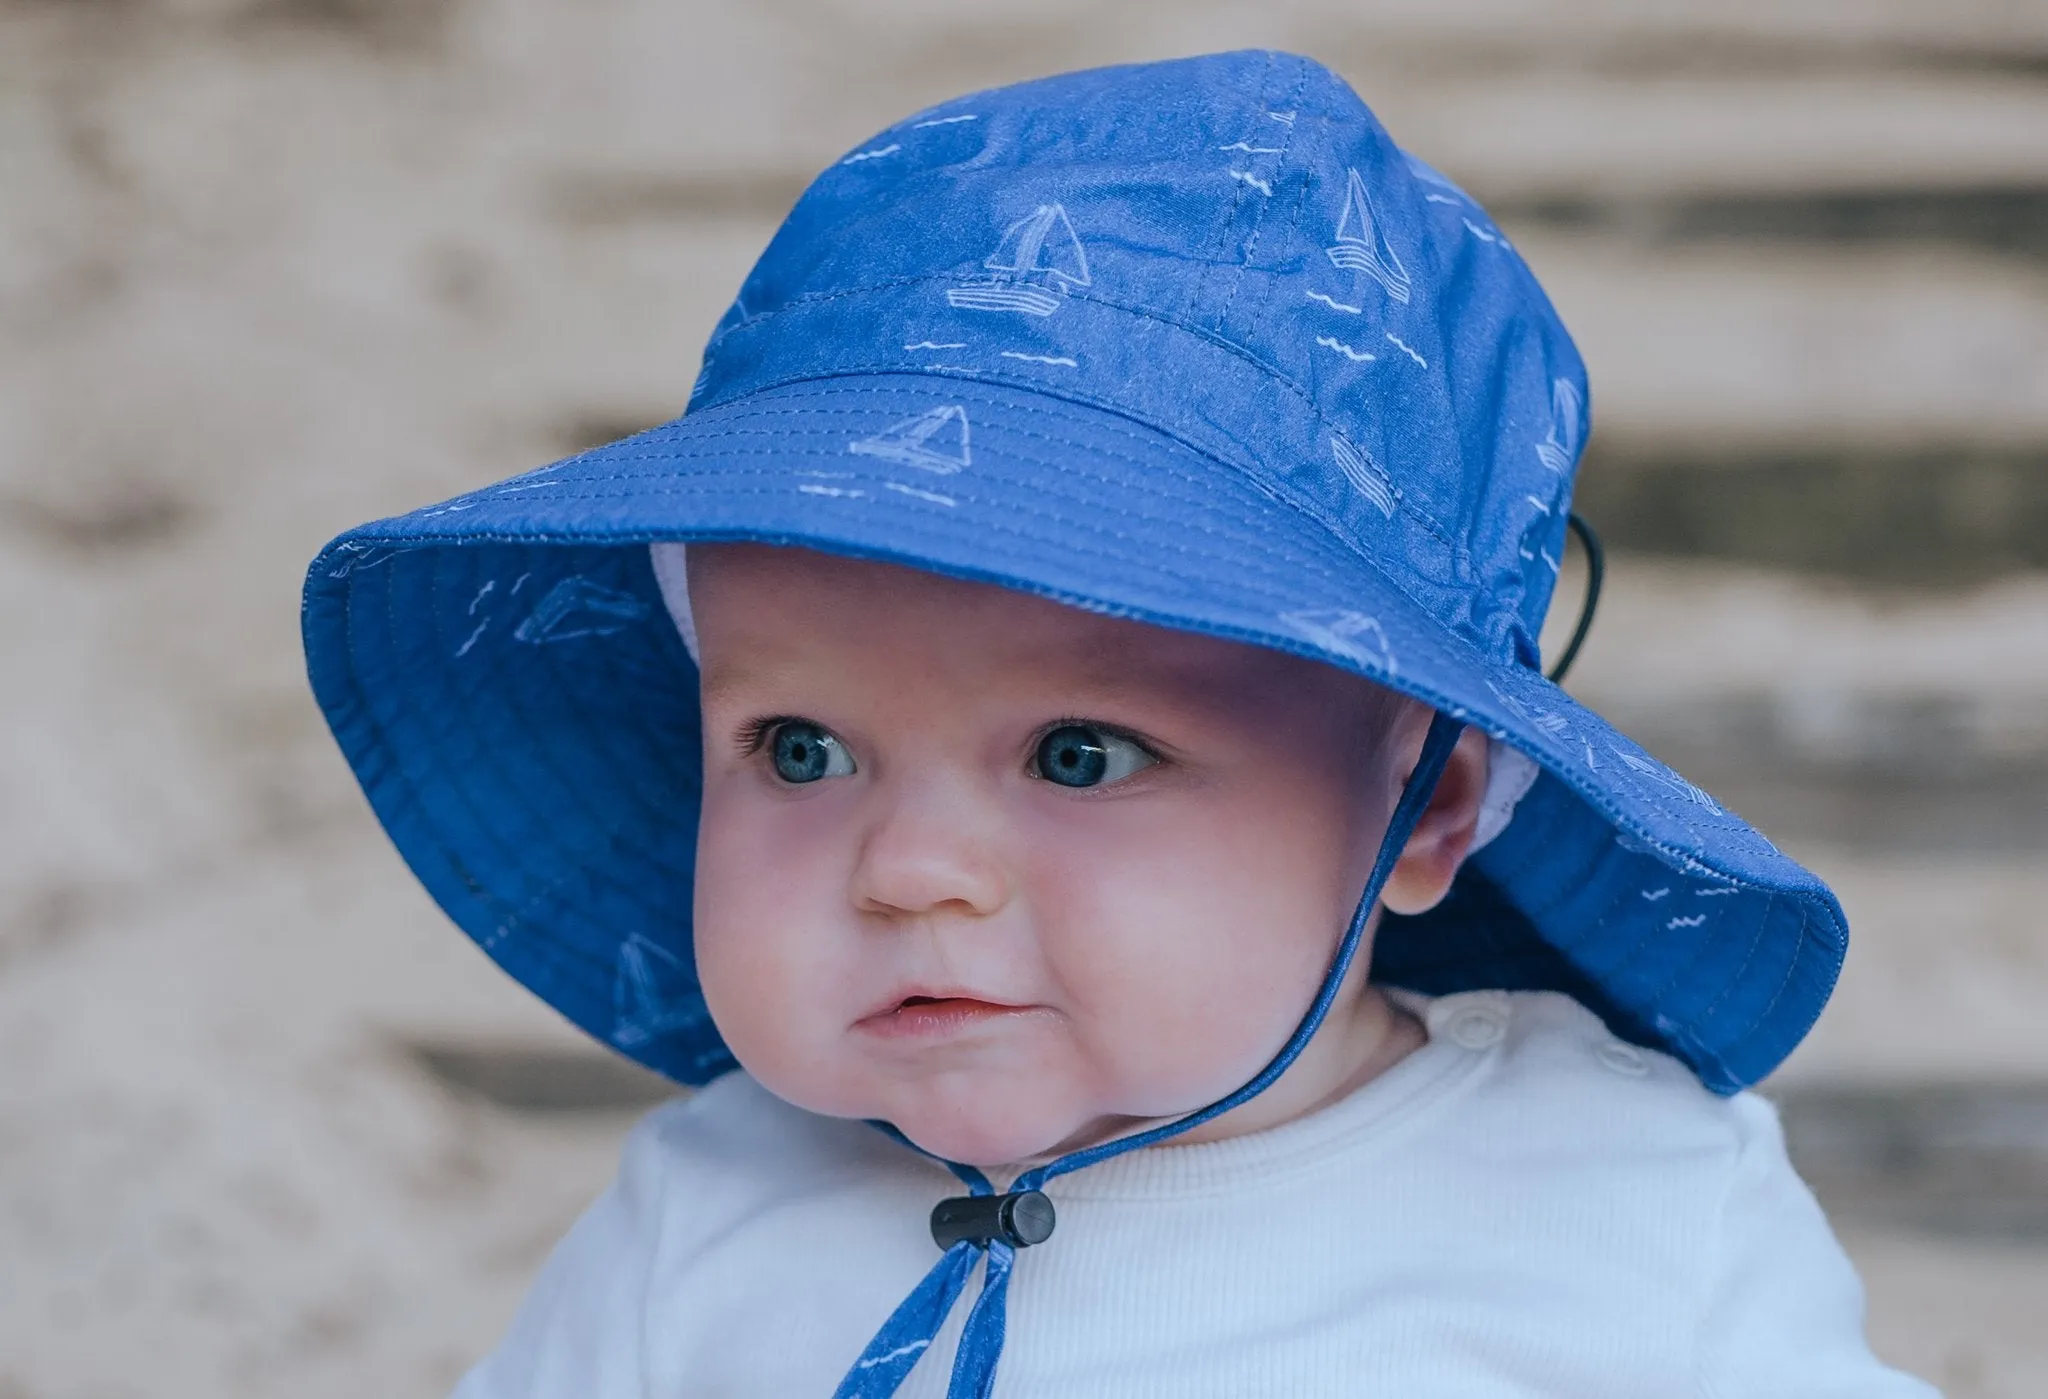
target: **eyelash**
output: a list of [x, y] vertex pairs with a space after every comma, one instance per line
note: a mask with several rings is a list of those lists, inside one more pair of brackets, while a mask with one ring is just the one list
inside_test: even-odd
[[764, 716], [747, 722], [735, 737], [742, 757], [751, 757], [763, 751], [769, 737], [778, 726], [798, 720], [799, 716], [782, 714]]

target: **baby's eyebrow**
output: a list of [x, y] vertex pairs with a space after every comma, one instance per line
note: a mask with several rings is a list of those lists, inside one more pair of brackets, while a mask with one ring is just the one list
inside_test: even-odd
[[700, 672], [700, 707], [729, 702], [749, 692], [759, 690], [768, 678], [760, 670], [741, 665], [723, 664]]
[[1196, 658], [1150, 656], [1138, 658], [1113, 650], [1085, 652], [1076, 671], [1076, 692], [1106, 701], [1132, 701], [1190, 711], [1209, 709], [1219, 694], [1242, 691], [1258, 683], [1258, 677]]
[[[1196, 658], [1181, 656], [1133, 655], [1123, 647], [1061, 645], [1014, 655], [1005, 669], [1038, 680], [1055, 675], [1059, 680], [1044, 688], [1045, 703], [1084, 716], [1093, 709], [1130, 707], [1192, 719], [1214, 712], [1225, 696], [1250, 684], [1250, 677]], [[817, 673], [781, 665], [757, 655], [743, 655], [709, 665], [700, 672], [700, 704], [706, 708], [740, 704], [769, 693], [789, 700], [791, 682], [817, 683]], [[1011, 690], [997, 678], [991, 688]]]

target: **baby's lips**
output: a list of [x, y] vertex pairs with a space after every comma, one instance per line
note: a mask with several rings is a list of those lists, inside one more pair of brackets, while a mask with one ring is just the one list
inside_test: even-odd
[[1048, 1008], [1038, 1004], [1001, 999], [984, 992], [949, 986], [905, 989], [855, 1022], [853, 1029], [885, 1039], [938, 1040], [1000, 1023], [1050, 1013]]
[[1031, 1008], [1030, 1003], [1009, 1000], [981, 989], [949, 985], [928, 985], [916, 984], [896, 988], [874, 1004], [859, 1018], [864, 1021], [892, 1014], [911, 1006], [947, 1003], [962, 1003], [986, 1007], [992, 1011], [1013, 1011]]

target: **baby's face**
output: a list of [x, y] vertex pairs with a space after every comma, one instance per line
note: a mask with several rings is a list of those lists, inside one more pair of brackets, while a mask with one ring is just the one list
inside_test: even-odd
[[1015, 1162], [1102, 1136], [1136, 1120], [1190, 1112], [1241, 1085], [1280, 1048], [1313, 997], [1367, 875], [1404, 775], [1384, 739], [1417, 706], [1326, 666], [1256, 648], [1091, 614], [1006, 590], [796, 549], [692, 545], [689, 582], [704, 667], [705, 776], [695, 909], [695, 952], [710, 1010], [739, 1062], [773, 1093], [820, 1114], [888, 1120], [931, 1153], [976, 1164]]

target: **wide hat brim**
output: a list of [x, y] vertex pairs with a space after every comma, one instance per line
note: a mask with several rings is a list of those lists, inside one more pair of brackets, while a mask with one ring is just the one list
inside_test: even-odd
[[1531, 668], [1491, 658], [1447, 628], [1323, 522], [1177, 437], [1105, 409], [1024, 388], [934, 375], [862, 373], [768, 388], [485, 490], [349, 532], [320, 554], [306, 580], [304, 633], [313, 690], [373, 808], [431, 895], [502, 967], [595, 1037], [682, 1083], [702, 1083], [733, 1066], [696, 988], [690, 926], [700, 769], [695, 669], [664, 609], [646, 543], [743, 539], [892, 562], [1023, 591], [1087, 609], [1308, 656], [1389, 686], [1475, 725], [1532, 757], [1544, 771], [1504, 833], [1469, 863], [1450, 899], [1426, 916], [1388, 919], [1375, 954], [1376, 977], [1432, 993], [1491, 986], [1566, 990], [1596, 1009], [1619, 1035], [1678, 1056], [1713, 1090], [1730, 1093], [1766, 1076], [1809, 1030], [1839, 975], [1847, 938], [1839, 906], [1818, 878]]

